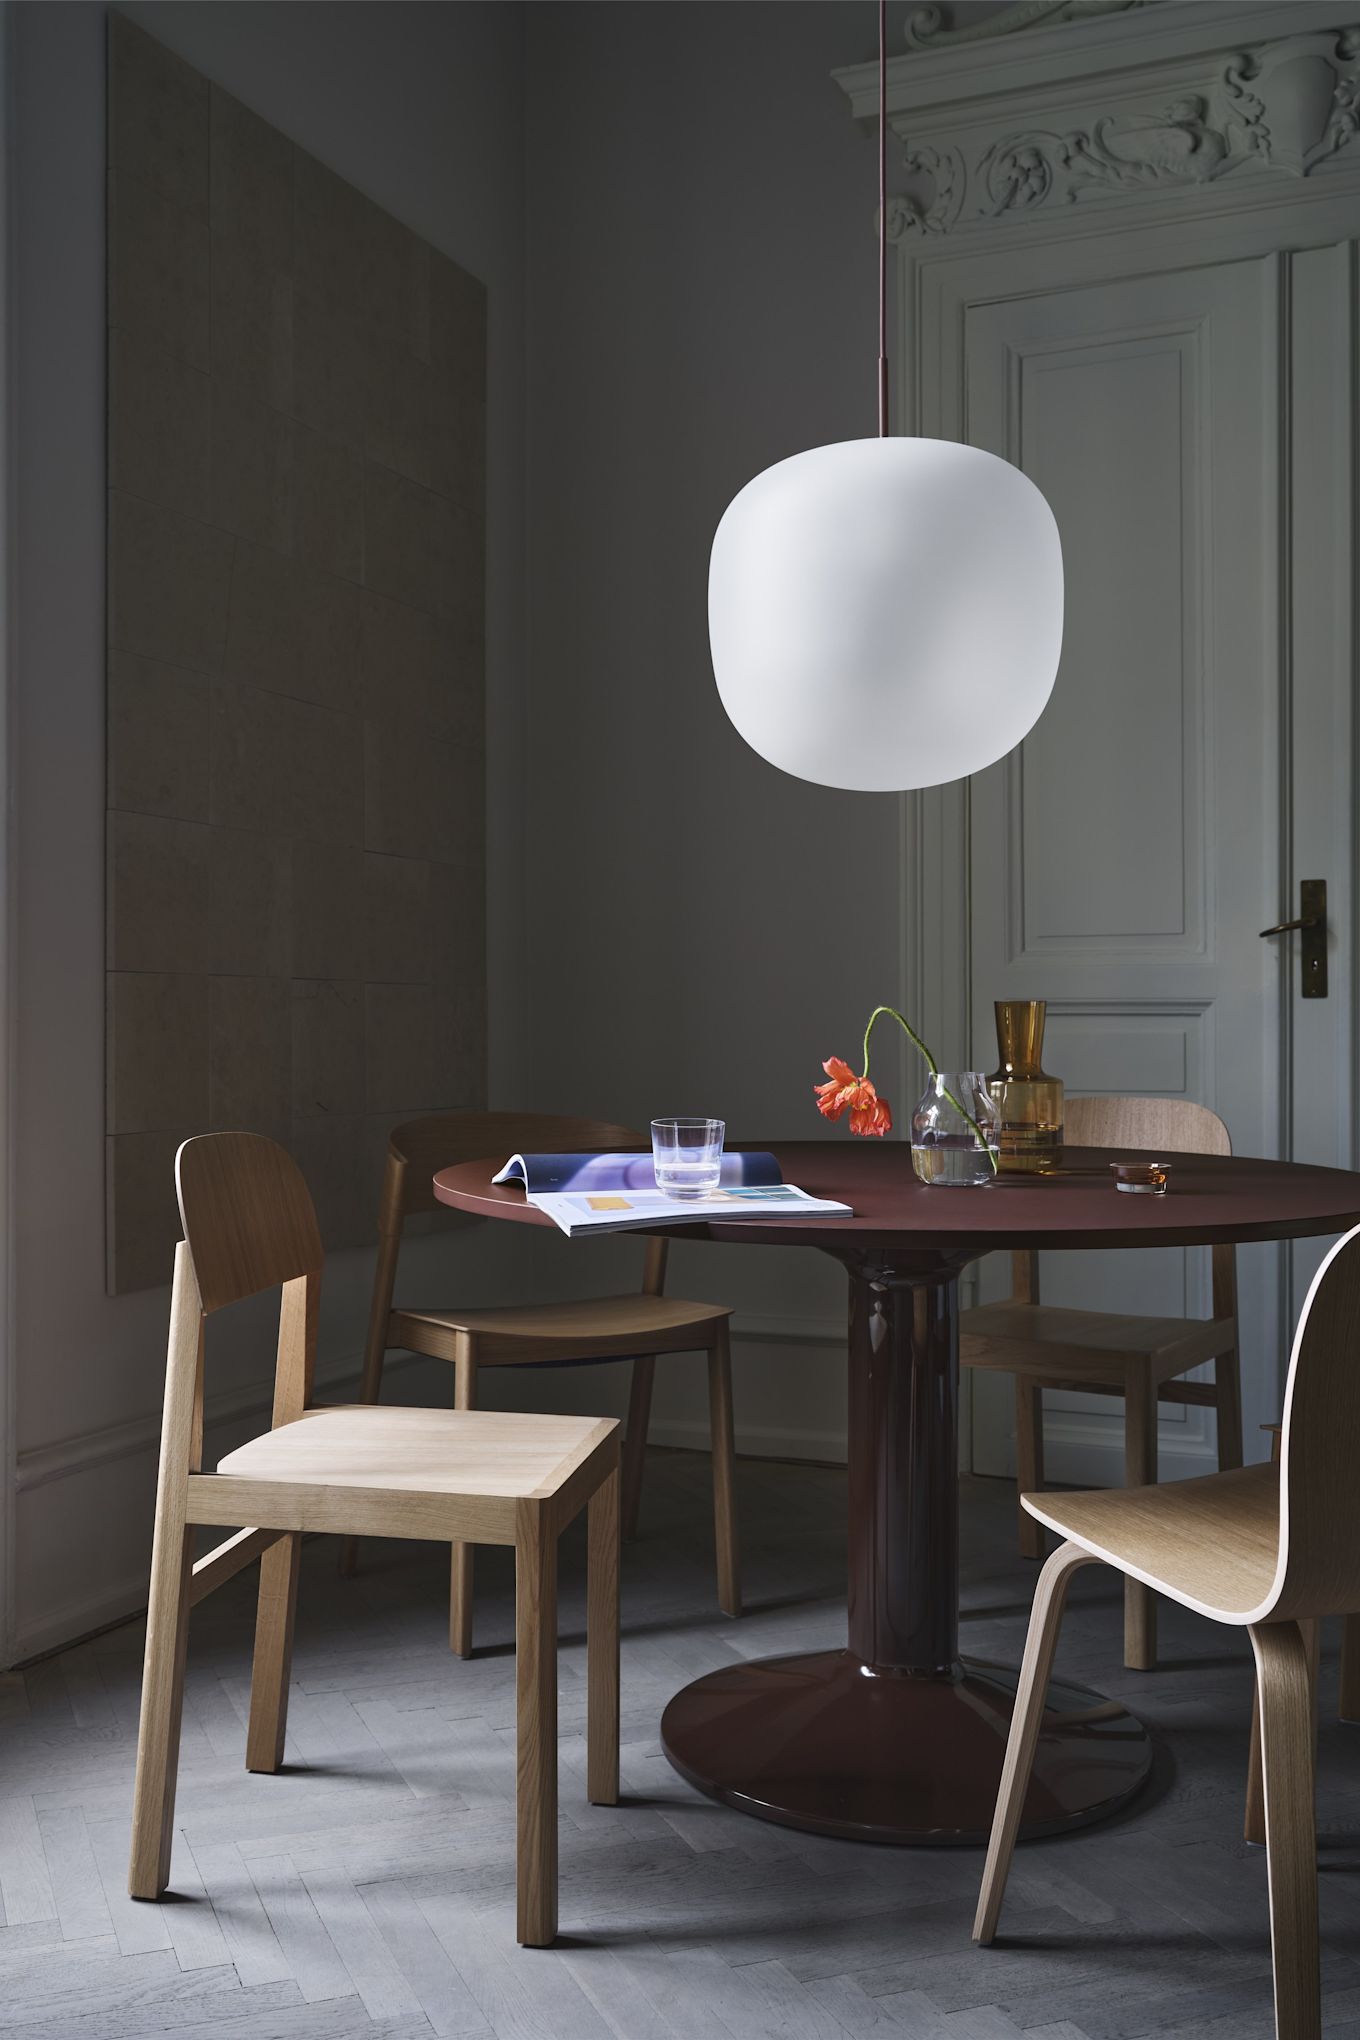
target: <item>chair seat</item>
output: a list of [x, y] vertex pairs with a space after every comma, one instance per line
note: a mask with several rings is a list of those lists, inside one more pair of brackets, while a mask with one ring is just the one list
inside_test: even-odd
[[436, 1495], [491, 1496], [508, 1499], [542, 1499], [556, 1494], [588, 1455], [615, 1426], [609, 1421], [587, 1417], [475, 1411], [455, 1412], [381, 1405], [337, 1406], [312, 1410], [241, 1445], [218, 1462], [218, 1474], [252, 1481]]
[[633, 1294], [536, 1305], [514, 1305], [471, 1311], [399, 1308], [393, 1312], [388, 1335], [392, 1343], [447, 1358], [454, 1334], [464, 1333], [476, 1336], [479, 1362], [490, 1364], [572, 1355], [584, 1358], [675, 1350], [709, 1343], [710, 1327], [732, 1315], [729, 1307], [659, 1295]]
[[1163, 1485], [1127, 1489], [1022, 1495], [1023, 1509], [1062, 1536], [1192, 1609], [1222, 1621], [1244, 1623], [1270, 1598], [1279, 1553], [1279, 1488], [1277, 1467], [1265, 1464]]
[[1157, 1379], [1169, 1378], [1233, 1349], [1237, 1338], [1234, 1318], [1199, 1320], [1171, 1317], [1144, 1317], [1002, 1301], [965, 1311], [960, 1318], [961, 1364], [1058, 1379], [1118, 1380], [1130, 1366], [1141, 1362], [1151, 1366]]

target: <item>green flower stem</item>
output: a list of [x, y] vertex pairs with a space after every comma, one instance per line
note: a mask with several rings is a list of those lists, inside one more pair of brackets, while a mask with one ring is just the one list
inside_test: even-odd
[[[938, 1079], [940, 1074], [936, 1063], [928, 1048], [902, 1014], [889, 1006], [879, 1005], [871, 1014], [864, 1033], [862, 1075], [867, 1081], [870, 1067], [870, 1037], [875, 1024], [880, 1017], [888, 1016], [896, 1020], [923, 1058], [932, 1077]], [[977, 1122], [947, 1086], [942, 1084], [943, 1093], [974, 1133], [989, 1158], [994, 1176], [998, 1170], [998, 1162], [996, 1153]]]

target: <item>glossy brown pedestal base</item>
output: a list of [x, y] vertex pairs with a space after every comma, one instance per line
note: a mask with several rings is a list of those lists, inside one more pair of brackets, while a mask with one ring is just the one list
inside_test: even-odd
[[[672, 1700], [662, 1718], [662, 1746], [675, 1769], [706, 1794], [758, 1817], [828, 1835], [894, 1844], [975, 1844], [986, 1840], [992, 1819], [1019, 1675], [1001, 1667], [960, 1660], [958, 1646], [957, 1274], [965, 1256], [844, 1250], [850, 1280], [848, 1436], [848, 1649], [728, 1666], [693, 1683]], [[1126, 1710], [1096, 1693], [1052, 1683], [1022, 1833], [1038, 1835], [1100, 1819], [1132, 1796], [1149, 1776], [1152, 1755], [1146, 1732]], [[939, 1190], [937, 1196], [980, 1197], [982, 1192]]]
[[[835, 1837], [902, 1845], [981, 1844], [990, 1830], [1018, 1674], [1002, 1667], [966, 1660], [952, 1677], [873, 1670], [845, 1650], [754, 1661], [708, 1674], [679, 1693], [664, 1711], [660, 1738], [669, 1761], [688, 1781], [712, 1798], [773, 1822]], [[1143, 1726], [1116, 1702], [1056, 1680], [1051, 1683], [1021, 1834], [1034, 1837], [1105, 1818], [1138, 1791], [1149, 1776], [1152, 1748]]]

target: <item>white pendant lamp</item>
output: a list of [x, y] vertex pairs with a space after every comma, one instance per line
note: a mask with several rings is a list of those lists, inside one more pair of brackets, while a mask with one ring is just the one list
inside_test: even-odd
[[755, 477], [731, 502], [714, 536], [709, 577], [710, 642], [719, 695], [735, 728], [760, 756], [795, 776], [832, 787], [874, 791], [919, 788], [969, 776], [1011, 751], [1035, 724], [1051, 693], [1062, 645], [1063, 562], [1056, 522], [1041, 492], [1018, 468], [986, 451], [946, 441], [888, 436], [886, 310], [886, 0], [880, 0], [879, 438], [843, 442], [796, 454]]

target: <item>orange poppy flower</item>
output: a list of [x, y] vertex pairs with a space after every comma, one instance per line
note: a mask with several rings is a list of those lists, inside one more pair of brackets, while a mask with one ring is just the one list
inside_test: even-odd
[[822, 1064], [830, 1081], [814, 1087], [819, 1111], [830, 1120], [837, 1121], [849, 1110], [851, 1134], [881, 1136], [891, 1131], [892, 1119], [888, 1102], [879, 1096], [873, 1083], [866, 1077], [857, 1076], [843, 1060], [832, 1056]]

